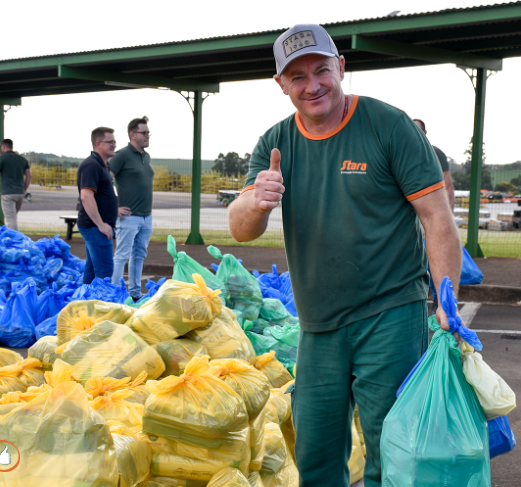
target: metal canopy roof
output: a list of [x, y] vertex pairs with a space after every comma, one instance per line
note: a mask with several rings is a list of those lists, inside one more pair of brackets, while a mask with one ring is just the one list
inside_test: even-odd
[[[0, 100], [7, 104], [16, 104], [18, 97], [105, 91], [146, 87], [165, 87], [176, 90], [217, 92], [221, 82], [270, 78], [275, 74], [272, 44], [285, 29], [275, 31], [124, 48], [0, 61]], [[334, 23], [324, 25], [334, 40], [340, 53], [346, 57], [346, 71], [358, 71], [446, 63], [450, 62], [470, 67], [501, 70], [501, 59], [521, 55], [521, 1], [511, 3], [461, 9], [452, 9], [435, 12]]]

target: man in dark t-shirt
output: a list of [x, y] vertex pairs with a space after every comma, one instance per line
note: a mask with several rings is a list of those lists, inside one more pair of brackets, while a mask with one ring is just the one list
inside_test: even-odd
[[24, 196], [29, 186], [31, 179], [31, 172], [28, 161], [23, 157], [13, 151], [13, 141], [10, 139], [4, 139], [0, 145], [0, 149], [2, 153], [0, 160], [0, 171], [2, 184], [1, 191], [1, 201], [5, 219], [6, 226], [11, 229], [18, 230], [17, 214], [20, 210], [23, 203]]
[[113, 270], [113, 237], [118, 211], [118, 197], [108, 165], [108, 159], [115, 155], [116, 142], [114, 138], [114, 130], [106, 127], [99, 127], [92, 131], [91, 138], [93, 149], [90, 156], [81, 163], [78, 169], [77, 178], [78, 190], [80, 194], [80, 206], [77, 224], [86, 246], [86, 263], [83, 282], [89, 285], [95, 277], [103, 278], [111, 277]]
[[[448, 161], [445, 153], [435, 146], [432, 146], [435, 152], [438, 159], [443, 172], [445, 187], [449, 200], [450, 205], [452, 210], [454, 210], [455, 200], [454, 189], [451, 177], [450, 172]], [[419, 119], [414, 119], [415, 124], [427, 135], [426, 127], [424, 122]]]

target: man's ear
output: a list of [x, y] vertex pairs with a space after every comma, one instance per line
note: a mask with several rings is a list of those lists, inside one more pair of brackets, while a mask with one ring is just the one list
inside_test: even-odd
[[340, 79], [343, 80], [345, 75], [345, 59], [343, 55], [341, 55], [338, 60], [339, 64]]
[[274, 79], [280, 87], [285, 95], [288, 95], [288, 91], [282, 79], [282, 77], [277, 76], [279, 75], [274, 75]]

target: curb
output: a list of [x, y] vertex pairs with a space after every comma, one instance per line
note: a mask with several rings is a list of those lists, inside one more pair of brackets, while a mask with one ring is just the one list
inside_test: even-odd
[[[459, 289], [458, 301], [465, 302], [476, 302], [490, 304], [517, 305], [521, 305], [521, 288], [516, 287], [489, 285], [482, 285], [462, 285]], [[143, 274], [151, 275], [160, 277], [167, 276], [171, 276], [173, 272], [173, 265], [155, 264], [145, 264], [143, 268]], [[271, 272], [271, 269], [265, 270], [261, 269], [257, 269], [261, 274]], [[211, 267], [205, 267], [212, 272], [214, 271]]]
[[492, 304], [521, 305], [521, 288], [504, 286], [488, 285], [460, 285], [458, 299], [460, 301], [475, 302]]

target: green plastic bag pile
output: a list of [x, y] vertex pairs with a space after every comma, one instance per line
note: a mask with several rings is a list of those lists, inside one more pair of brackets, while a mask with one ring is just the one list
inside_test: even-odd
[[381, 440], [382, 485], [386, 487], [437, 487], [441, 486], [476, 487], [491, 487], [488, 428], [485, 416], [473, 388], [465, 379], [460, 358], [461, 353], [452, 334], [442, 329], [433, 315], [429, 320], [429, 327], [435, 332], [425, 357], [397, 400], [384, 422]]

